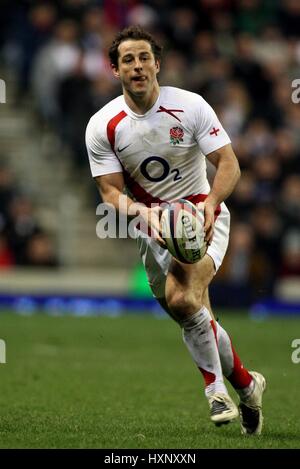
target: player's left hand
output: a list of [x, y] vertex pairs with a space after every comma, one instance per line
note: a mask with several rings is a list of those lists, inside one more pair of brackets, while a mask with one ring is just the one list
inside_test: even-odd
[[157, 206], [150, 209], [148, 209], [149, 219], [149, 225], [152, 229], [152, 233], [157, 242], [162, 248], [167, 249], [166, 243], [162, 237], [162, 234], [160, 220], [162, 212], [162, 208], [159, 206]]
[[205, 241], [206, 241], [208, 245], [210, 245], [213, 237], [214, 229], [214, 219], [215, 207], [213, 203], [206, 199], [204, 202], [201, 202], [197, 204], [198, 208], [204, 211], [204, 223]]

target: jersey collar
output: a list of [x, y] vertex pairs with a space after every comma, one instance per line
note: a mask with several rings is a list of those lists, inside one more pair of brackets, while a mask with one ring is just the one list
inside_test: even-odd
[[124, 97], [123, 95], [123, 97], [125, 108], [126, 113], [133, 119], [137, 120], [141, 120], [149, 118], [152, 115], [156, 113], [159, 108], [160, 104], [160, 102], [161, 92], [160, 92], [157, 98], [157, 99], [151, 108], [144, 114], [143, 115], [133, 112], [130, 108], [126, 103]]

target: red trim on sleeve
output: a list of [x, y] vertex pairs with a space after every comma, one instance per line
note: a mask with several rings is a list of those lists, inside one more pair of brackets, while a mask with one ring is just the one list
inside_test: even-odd
[[108, 122], [107, 127], [107, 136], [113, 151], [116, 151], [114, 150], [115, 142], [115, 131], [117, 126], [121, 120], [127, 116], [127, 115], [125, 111], [121, 111], [120, 113], [115, 116]]

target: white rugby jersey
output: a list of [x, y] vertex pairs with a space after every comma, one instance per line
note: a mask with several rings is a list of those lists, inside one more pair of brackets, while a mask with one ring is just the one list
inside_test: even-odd
[[123, 172], [126, 188], [132, 198], [149, 206], [153, 202], [169, 201], [198, 194], [208, 194], [210, 187], [207, 179], [205, 156], [231, 142], [211, 106], [200, 96], [194, 93], [173, 87], [161, 87], [158, 99], [149, 111], [143, 115], [136, 114], [127, 106], [123, 95], [114, 99], [93, 115], [88, 124], [86, 132], [86, 142], [91, 170], [93, 177], [112, 173]]

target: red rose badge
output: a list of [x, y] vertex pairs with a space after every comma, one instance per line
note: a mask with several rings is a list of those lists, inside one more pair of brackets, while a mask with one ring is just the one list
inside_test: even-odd
[[170, 143], [174, 145], [178, 144], [183, 141], [184, 132], [182, 128], [178, 127], [174, 127], [170, 129]]

